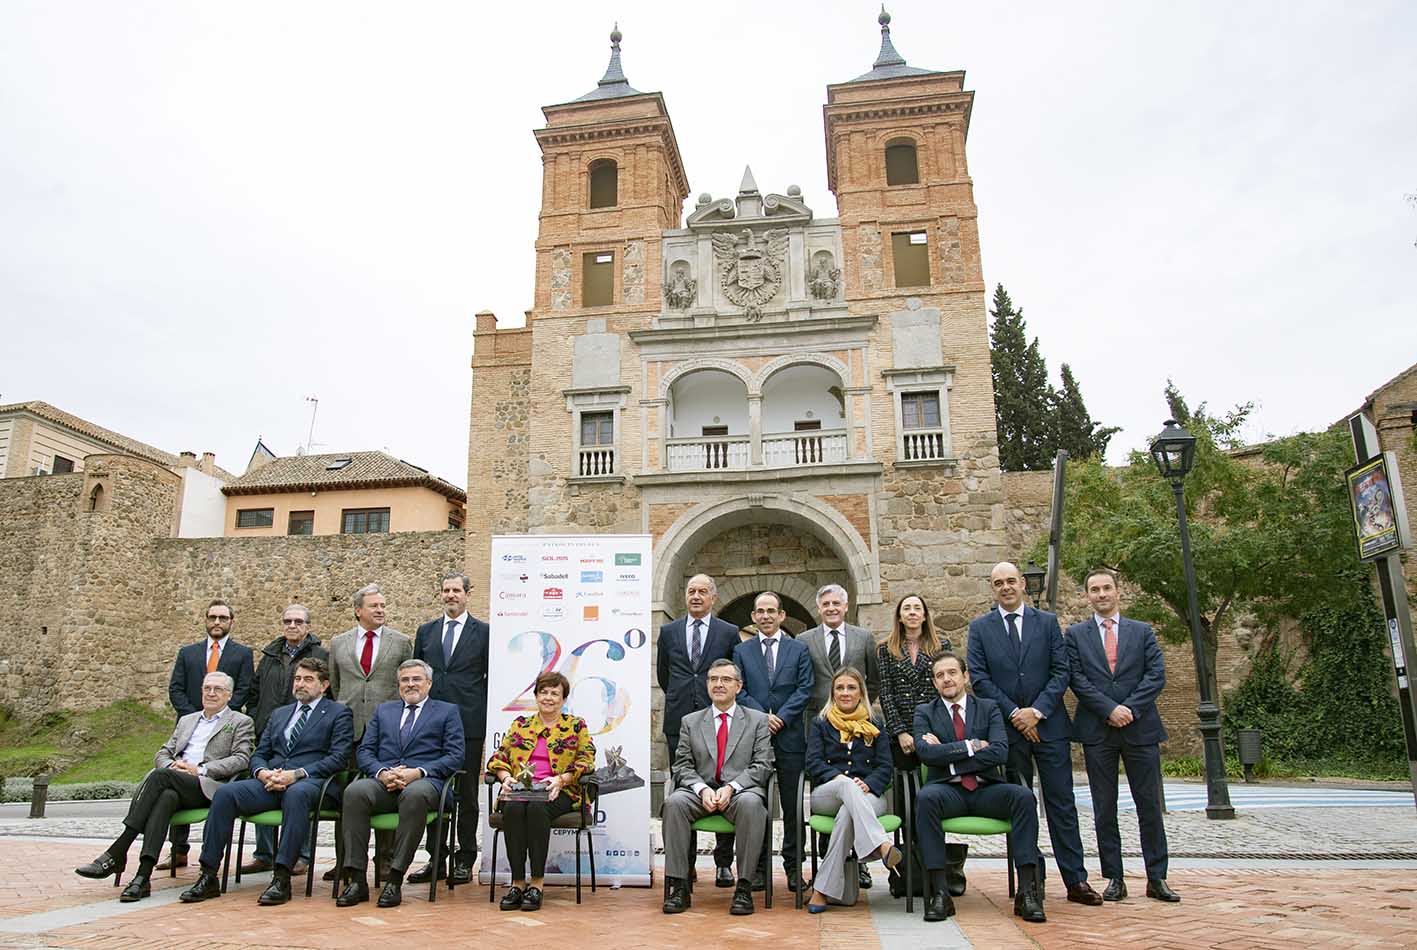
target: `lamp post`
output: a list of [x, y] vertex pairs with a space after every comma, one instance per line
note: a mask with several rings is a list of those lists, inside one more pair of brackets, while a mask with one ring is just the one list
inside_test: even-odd
[[1022, 574], [1025, 585], [1025, 590], [1028, 596], [1032, 599], [1035, 609], [1039, 609], [1040, 597], [1044, 588], [1046, 576], [1046, 571], [1030, 559]]
[[1162, 432], [1151, 443], [1150, 452], [1161, 475], [1170, 481], [1175, 495], [1184, 571], [1187, 588], [1190, 625], [1199, 697], [1197, 713], [1203, 742], [1207, 789], [1207, 818], [1212, 819], [1230, 819], [1236, 816], [1228, 794], [1219, 712], [1212, 692], [1206, 652], [1199, 620], [1199, 605], [1183, 492], [1183, 480], [1193, 467], [1196, 447], [1196, 438], [1180, 427], [1174, 419], [1168, 419]]

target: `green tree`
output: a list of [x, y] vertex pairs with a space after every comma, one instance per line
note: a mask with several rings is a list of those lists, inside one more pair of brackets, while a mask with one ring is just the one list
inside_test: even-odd
[[991, 313], [994, 319], [991, 335], [991, 358], [1000, 462], [1004, 471], [1043, 470], [1053, 465], [1053, 427], [1049, 417], [1054, 401], [1054, 391], [1049, 383], [1046, 363], [1039, 350], [1037, 337], [1029, 343], [1021, 307], [1017, 309], [1000, 283], [996, 288]]
[[1103, 427], [1093, 421], [1085, 405], [1081, 391], [1068, 364], [1064, 363], [1061, 367], [1062, 387], [1054, 393], [1054, 406], [1053, 423], [1055, 435], [1055, 449], [1067, 450], [1070, 458], [1085, 459], [1104, 455], [1111, 437], [1121, 429], [1114, 427]]

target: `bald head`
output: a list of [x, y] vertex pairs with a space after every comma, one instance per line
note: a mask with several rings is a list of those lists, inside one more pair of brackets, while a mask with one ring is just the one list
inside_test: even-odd
[[990, 579], [991, 589], [996, 603], [1006, 611], [1015, 611], [1023, 604], [1024, 586], [1021, 574], [1017, 566], [1009, 562], [1000, 562], [991, 570]]
[[686, 585], [685, 598], [686, 607], [690, 616], [695, 619], [701, 619], [710, 613], [716, 601], [717, 590], [715, 581], [706, 574], [697, 574], [690, 578]]

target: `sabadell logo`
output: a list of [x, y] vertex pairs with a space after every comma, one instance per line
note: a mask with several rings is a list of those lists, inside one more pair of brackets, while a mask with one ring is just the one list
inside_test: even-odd
[[543, 581], [559, 580], [568, 580], [568, 573], [564, 572], [554, 573], [544, 573], [540, 574]]

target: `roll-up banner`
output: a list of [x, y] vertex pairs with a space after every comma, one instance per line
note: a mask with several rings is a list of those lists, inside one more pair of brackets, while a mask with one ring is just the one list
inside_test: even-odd
[[[584, 719], [595, 744], [600, 797], [591, 838], [597, 884], [650, 886], [653, 855], [649, 826], [650, 797], [651, 645], [651, 538], [646, 535], [494, 535], [491, 546], [489, 675], [486, 755], [496, 750], [507, 727], [516, 717], [537, 715], [533, 684], [540, 672], [559, 671], [572, 683], [565, 711]], [[546, 868], [548, 883], [574, 883], [576, 870], [575, 832], [553, 828]], [[498, 881], [509, 881], [505, 841], [500, 843], [495, 871]], [[492, 828], [484, 827], [484, 869], [492, 852]], [[589, 855], [582, 851], [582, 875], [590, 874]]]

